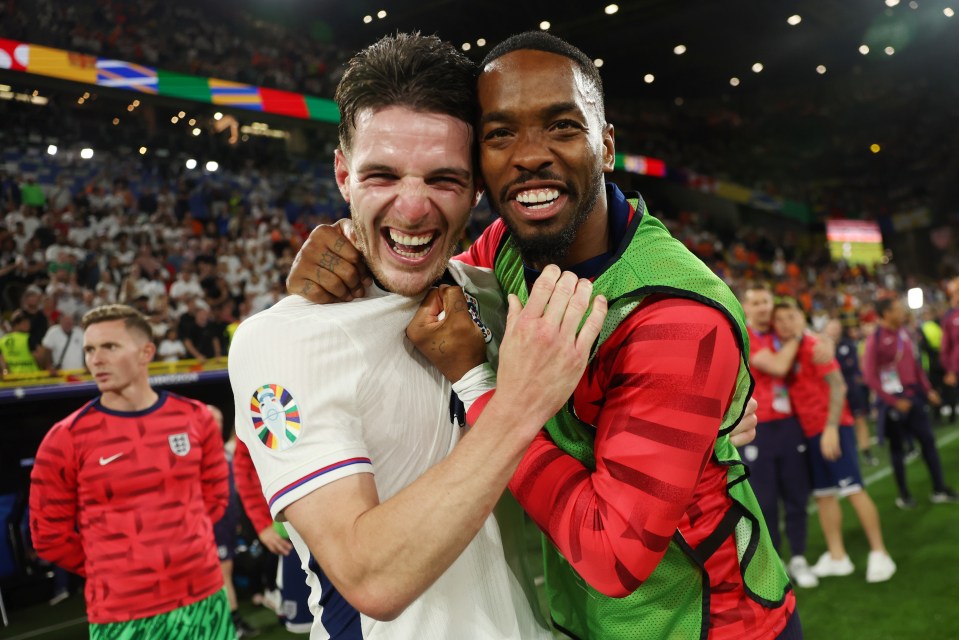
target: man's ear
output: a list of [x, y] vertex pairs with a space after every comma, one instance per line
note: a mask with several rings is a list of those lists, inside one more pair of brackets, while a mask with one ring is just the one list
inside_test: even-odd
[[603, 156], [603, 169], [604, 173], [609, 173], [613, 171], [615, 163], [615, 155], [614, 128], [612, 124], [607, 124], [604, 128], [602, 136], [602, 141], [604, 149]]
[[142, 351], [143, 357], [146, 363], [152, 362], [155, 356], [156, 350], [156, 346], [152, 340], [147, 340], [144, 344]]
[[344, 152], [340, 148], [336, 148], [334, 155], [334, 172], [337, 185], [340, 192], [346, 203], [350, 203], [350, 196], [349, 181], [350, 171], [349, 162]]

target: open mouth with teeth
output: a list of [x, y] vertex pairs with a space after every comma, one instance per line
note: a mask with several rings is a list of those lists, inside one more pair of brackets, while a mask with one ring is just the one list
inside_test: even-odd
[[407, 234], [393, 228], [389, 228], [382, 233], [388, 244], [395, 253], [407, 259], [418, 259], [426, 256], [430, 251], [438, 234], [434, 231], [418, 234]]
[[560, 196], [560, 192], [556, 189], [536, 189], [519, 192], [516, 196], [516, 201], [527, 209], [532, 210], [546, 209], [556, 201]]

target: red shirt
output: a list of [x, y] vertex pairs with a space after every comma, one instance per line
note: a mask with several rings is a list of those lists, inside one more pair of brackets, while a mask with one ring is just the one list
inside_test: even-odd
[[205, 404], [162, 391], [154, 407], [138, 412], [120, 412], [107, 409], [96, 399], [52, 427], [39, 447], [31, 476], [30, 523], [33, 542], [38, 555], [87, 578], [85, 592], [90, 623], [120, 622], [161, 614], [198, 601], [218, 591], [223, 585], [211, 524], [220, 518], [228, 503], [228, 473], [220, 431]]
[[[866, 383], [883, 403], [894, 406], [898, 396], [907, 397], [915, 397], [920, 391], [924, 397], [931, 389], [931, 385], [919, 363], [911, 337], [905, 327], [895, 331], [880, 326], [867, 338], [863, 362], [863, 375]], [[887, 393], [882, 387], [881, 372], [890, 368], [897, 372], [903, 391], [898, 394]]]
[[[826, 365], [817, 365], [813, 360], [813, 351], [819, 340], [813, 335], [807, 334], [802, 337], [793, 367], [786, 380], [792, 405], [806, 437], [812, 437], [824, 431], [828, 416], [830, 388], [824, 377], [831, 372], [836, 371], [841, 373], [838, 361], [834, 358]], [[843, 406], [839, 421], [839, 425], [852, 425], [854, 421], [843, 393]]]
[[[573, 394], [576, 415], [596, 428], [594, 447], [596, 470], [592, 472], [558, 448], [544, 430], [532, 442], [509, 485], [521, 505], [585, 580], [604, 594], [619, 598], [633, 592], [657, 567], [677, 529], [693, 549], [712, 532], [731, 503], [726, 491], [726, 468], [717, 462], [713, 450], [721, 419], [731, 401], [738, 370], [739, 351], [729, 323], [719, 311], [690, 299], [650, 296], [623, 321], [599, 349]], [[788, 592], [786, 605], [770, 611], [746, 595], [734, 540], [729, 537], [705, 564], [710, 580], [709, 609], [709, 638], [716, 640], [773, 637], [782, 630], [795, 607], [794, 593]], [[504, 225], [497, 220], [461, 259], [485, 267], [491, 267]]]
[[[761, 423], [789, 418], [794, 415], [792, 411], [785, 413], [778, 411], [774, 408], [774, 400], [777, 390], [787, 390], [787, 385], [783, 378], [764, 373], [754, 366], [750, 366], [751, 372], [754, 379], [754, 388], [752, 396], [758, 403], [757, 414], [757, 420]], [[776, 352], [776, 340], [771, 331], [760, 332], [748, 326], [750, 341], [750, 358], [759, 352], [765, 349]]]
[[233, 461], [234, 467], [234, 479], [237, 491], [244, 509], [254, 528], [257, 533], [268, 527], [272, 526], [273, 520], [268, 504], [263, 492], [259, 478], [254, 466], [248, 449], [242, 441], [237, 438]]

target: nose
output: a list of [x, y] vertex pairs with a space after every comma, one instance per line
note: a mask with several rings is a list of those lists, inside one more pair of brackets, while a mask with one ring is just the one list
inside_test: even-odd
[[394, 210], [408, 222], [415, 223], [428, 215], [432, 208], [428, 186], [421, 180], [402, 180], [394, 204]]
[[543, 131], [526, 129], [518, 135], [516, 144], [513, 145], [513, 164], [519, 170], [535, 173], [550, 166], [553, 162], [553, 155], [549, 148]]

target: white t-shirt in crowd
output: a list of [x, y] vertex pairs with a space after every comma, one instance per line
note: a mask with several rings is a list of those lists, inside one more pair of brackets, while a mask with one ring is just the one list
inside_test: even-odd
[[83, 369], [85, 365], [83, 350], [83, 330], [76, 325], [68, 335], [58, 323], [48, 329], [41, 342], [42, 346], [49, 350], [52, 365], [62, 370]]

